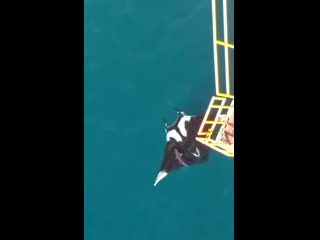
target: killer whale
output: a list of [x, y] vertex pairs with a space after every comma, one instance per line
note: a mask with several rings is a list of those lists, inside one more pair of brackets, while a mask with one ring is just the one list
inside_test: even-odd
[[195, 116], [186, 115], [186, 114], [178, 109], [176, 109], [177, 115], [176, 120], [170, 125], [164, 120], [165, 129], [166, 135], [166, 142], [163, 159], [161, 165], [160, 170], [156, 178], [154, 185], [155, 186], [164, 178], [171, 172], [181, 167], [189, 167], [194, 164], [203, 163], [208, 161], [209, 153], [211, 149], [196, 140], [197, 134], [200, 126], [204, 117], [203, 115]]

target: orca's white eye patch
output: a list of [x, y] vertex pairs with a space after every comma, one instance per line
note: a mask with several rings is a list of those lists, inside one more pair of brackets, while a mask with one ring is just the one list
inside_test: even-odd
[[172, 130], [171, 130], [167, 133], [166, 137], [168, 142], [169, 140], [170, 142], [170, 138], [174, 139], [178, 142], [182, 142], [182, 139], [178, 132], [174, 129]]
[[186, 128], [185, 123], [190, 121], [191, 117], [192, 116], [183, 116], [179, 122], [178, 124], [178, 128], [181, 133], [184, 137], [187, 137], [187, 132]]

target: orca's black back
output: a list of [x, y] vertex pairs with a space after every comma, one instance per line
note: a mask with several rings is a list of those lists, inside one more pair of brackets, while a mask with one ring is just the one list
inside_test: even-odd
[[[185, 123], [185, 127], [187, 132], [187, 137], [183, 137], [183, 142], [178, 142], [172, 139], [166, 144], [163, 161], [161, 167], [161, 171], [169, 172], [174, 170], [182, 166], [183, 166], [179, 160], [176, 157], [175, 149], [182, 154], [183, 161], [190, 166], [194, 164], [201, 163], [208, 161], [209, 153], [211, 149], [196, 140], [197, 134], [201, 124], [204, 116], [194, 116], [196, 117], [191, 117], [190, 121]], [[180, 116], [173, 125], [170, 126], [169, 130], [176, 128], [179, 121], [181, 118]], [[197, 147], [201, 157], [197, 157], [192, 154], [196, 152]]]
[[[197, 134], [201, 124], [204, 117], [205, 116], [200, 116], [192, 117], [190, 121], [186, 125], [186, 129], [188, 133], [188, 137], [185, 140], [183, 144], [184, 154], [184, 158], [187, 164], [191, 165], [193, 164], [205, 162], [208, 160], [210, 151], [211, 149], [203, 144], [199, 142], [196, 140]], [[200, 153], [200, 158], [194, 156], [192, 153], [196, 152], [196, 148], [198, 148]]]

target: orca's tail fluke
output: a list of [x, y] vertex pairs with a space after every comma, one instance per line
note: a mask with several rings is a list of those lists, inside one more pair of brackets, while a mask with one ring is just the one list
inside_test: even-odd
[[168, 175], [168, 173], [164, 171], [160, 171], [157, 176], [154, 184], [155, 187], [158, 183], [159, 182]]

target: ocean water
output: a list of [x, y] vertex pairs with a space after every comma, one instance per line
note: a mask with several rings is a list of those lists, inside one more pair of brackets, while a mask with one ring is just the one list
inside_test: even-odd
[[209, 240], [234, 240], [234, 161], [213, 151], [208, 163], [187, 168], [182, 168], [170, 174], [154, 188], [153, 184], [160, 167], [164, 153], [165, 135], [163, 123], [164, 118], [171, 122], [177, 117], [174, 108], [179, 107], [187, 114], [199, 114], [204, 112], [214, 91], [214, 76], [213, 69], [211, 0], [201, 0], [151, 1], [145, 0], [85, 0], [84, 39], [85, 68], [84, 117], [85, 145], [84, 154], [84, 240], [156, 240], [160, 239]]

